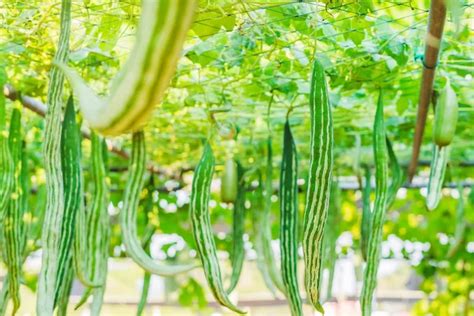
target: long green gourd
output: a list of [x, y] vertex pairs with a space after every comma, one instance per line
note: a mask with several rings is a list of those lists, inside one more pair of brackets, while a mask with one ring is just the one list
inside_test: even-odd
[[151, 273], [163, 276], [169, 276], [188, 271], [196, 267], [196, 265], [192, 264], [174, 265], [176, 266], [157, 264], [143, 249], [137, 234], [136, 219], [137, 210], [139, 203], [140, 195], [144, 182], [144, 176], [146, 168], [146, 153], [144, 133], [141, 131], [133, 133], [132, 148], [132, 153], [129, 168], [129, 177], [126, 186], [124, 197], [124, 206], [120, 213], [120, 224], [122, 232], [122, 239], [128, 256], [140, 266]]
[[328, 273], [328, 278], [325, 297], [327, 302], [332, 296], [332, 292], [336, 261], [337, 259], [336, 248], [336, 244], [339, 233], [339, 227], [341, 208], [341, 194], [338, 182], [333, 179], [331, 189], [331, 197], [326, 227], [325, 229], [324, 246], [324, 267]]
[[463, 193], [463, 188], [462, 183], [458, 182], [457, 189], [459, 196], [458, 201], [456, 209], [455, 228], [454, 237], [454, 243], [452, 243], [449, 249], [447, 254], [447, 258], [452, 258], [458, 251], [462, 245], [465, 240], [465, 236], [467, 228], [467, 221], [465, 217], [465, 213]]
[[333, 163], [333, 126], [331, 108], [329, 100], [328, 91], [324, 73], [324, 67], [315, 59], [313, 66], [310, 97], [311, 126], [310, 139], [310, 163], [307, 184], [308, 184], [304, 215], [303, 232], [303, 247], [305, 267], [305, 286], [309, 301], [320, 313], [324, 311], [319, 301], [322, 253], [324, 230], [328, 212]]
[[[8, 142], [8, 133], [6, 125], [6, 117], [5, 98], [2, 92], [0, 95], [0, 223], [2, 223], [10, 197], [12, 191], [14, 179], [14, 165]], [[3, 87], [5, 78], [4, 72], [3, 68], [0, 68], [0, 87]]]
[[237, 179], [238, 183], [236, 200], [234, 206], [233, 219], [232, 242], [233, 242], [231, 256], [232, 270], [230, 284], [227, 290], [227, 293], [231, 293], [236, 287], [240, 277], [245, 257], [244, 242], [243, 238], [245, 221], [245, 208], [246, 192], [244, 175], [245, 171], [240, 162], [237, 162]]
[[[21, 212], [19, 216], [23, 219], [21, 229], [20, 244], [21, 262], [21, 266], [25, 260], [27, 256], [26, 249], [26, 242], [28, 225], [29, 225], [27, 214], [28, 210], [28, 185], [27, 156], [25, 151], [24, 140], [23, 142], [21, 154], [21, 171], [19, 175], [20, 179], [21, 195], [21, 207], [20, 205]], [[8, 273], [4, 279], [0, 296], [0, 316], [6, 315], [8, 305], [8, 301], [10, 300], [9, 280]], [[3, 215], [2, 217], [0, 228], [4, 229], [3, 228]], [[8, 153], [10, 155], [10, 147], [7, 143]], [[0, 236], [3, 245], [4, 236]], [[14, 177], [13, 173], [11, 177]], [[9, 196], [11, 198], [11, 192]], [[3, 232], [0, 233], [3, 235]]]
[[281, 263], [281, 271], [287, 299], [288, 299], [292, 316], [298, 316], [303, 315], [302, 308], [302, 300], [300, 296], [297, 275], [298, 253], [298, 200], [297, 177], [297, 156], [296, 147], [293, 138], [288, 120], [285, 122], [283, 150], [280, 178], [280, 241]]
[[434, 210], [438, 205], [442, 195], [442, 188], [444, 180], [447, 164], [449, 160], [449, 156], [450, 146], [440, 147], [434, 144], [433, 147], [433, 156], [430, 169], [430, 173], [428, 186], [427, 193], [426, 203], [428, 210]]
[[[47, 111], [45, 121], [44, 145], [43, 150], [47, 192], [46, 208], [41, 240], [42, 248], [42, 263], [38, 283], [36, 311], [38, 316], [49, 316], [53, 315], [59, 256], [59, 247], [64, 208], [63, 179], [61, 167], [60, 139], [61, 131], [62, 100], [64, 76], [57, 67], [52, 67], [50, 74], [50, 82], [47, 99]], [[61, 11], [60, 33], [58, 47], [54, 57], [56, 63], [66, 62], [68, 57], [71, 16], [71, 0], [62, 0]]]
[[275, 298], [277, 297], [277, 290], [271, 278], [269, 270], [266, 261], [264, 250], [264, 243], [265, 235], [264, 230], [266, 230], [265, 226], [264, 217], [265, 210], [264, 209], [263, 181], [261, 172], [258, 172], [258, 184], [257, 188], [253, 191], [252, 208], [251, 212], [252, 218], [252, 224], [254, 236], [254, 243], [255, 251], [257, 255], [257, 267], [259, 270], [266, 286]]
[[[89, 239], [89, 245], [91, 245], [91, 250], [96, 261], [93, 261], [92, 269], [90, 269], [93, 282], [101, 283], [101, 287], [91, 289], [93, 298], [91, 306], [91, 315], [96, 316], [100, 316], [103, 303], [106, 286], [108, 267], [108, 260], [109, 256], [108, 252], [110, 239], [110, 221], [108, 212], [109, 192], [106, 179], [107, 161], [107, 151], [103, 151], [106, 146], [105, 139], [92, 132], [92, 169], [95, 192], [91, 210], [88, 215], [88, 219], [89, 227], [94, 227], [96, 231], [95, 235], [97, 239], [93, 240]], [[90, 259], [91, 255], [85, 258]]]
[[208, 284], [216, 300], [222, 305], [237, 313], [242, 314], [246, 313], [237, 307], [230, 301], [226, 292], [223, 286], [221, 272], [217, 255], [216, 246], [210, 221], [209, 204], [211, 184], [214, 172], [215, 161], [210, 144], [206, 143], [202, 156], [195, 170], [192, 184], [190, 204], [190, 214], [193, 230], [194, 238]]
[[110, 235], [110, 226], [109, 217], [107, 212], [108, 196], [108, 192], [106, 180], [106, 170], [103, 147], [104, 141], [101, 137], [92, 131], [91, 136], [91, 176], [94, 188], [92, 196], [92, 200], [85, 216], [86, 227], [81, 228], [82, 234], [77, 234], [75, 238], [86, 239], [86, 245], [82, 267], [85, 271], [85, 278], [98, 285], [94, 287], [88, 287], [75, 307], [77, 309], [86, 302], [90, 295], [94, 296], [91, 306], [91, 315], [99, 315], [101, 310], [106, 281], [108, 256], [108, 247]]
[[97, 96], [94, 91], [90, 89], [79, 75], [63, 63], [57, 63], [68, 78], [75, 93], [79, 97], [81, 110], [85, 119], [89, 123], [90, 127], [105, 135], [118, 135], [128, 132], [136, 131], [143, 127], [155, 105], [160, 102], [176, 67], [186, 35], [192, 23], [197, 2], [196, 0], [142, 0], [142, 12], [135, 45], [124, 67], [112, 82], [109, 96], [104, 99]]
[[377, 274], [380, 257], [380, 252], [382, 237], [382, 232], [386, 210], [388, 206], [389, 192], [388, 166], [389, 160], [387, 149], [384, 122], [383, 99], [381, 91], [380, 93], [375, 118], [374, 125], [373, 140], [375, 163], [375, 177], [376, 181], [375, 192], [375, 200], [374, 207], [371, 218], [371, 231], [369, 235], [369, 241], [367, 249], [367, 264], [364, 271], [364, 281], [360, 301], [363, 316], [371, 316], [373, 295], [377, 282]]
[[79, 128], [76, 119], [73, 100], [71, 95], [66, 106], [61, 135], [61, 161], [64, 189], [64, 210], [60, 236], [59, 251], [59, 256], [55, 295], [57, 297], [62, 297], [69, 291], [67, 282], [71, 278], [72, 270], [72, 265], [73, 241], [75, 233], [77, 213], [83, 210], [81, 208], [83, 196], [83, 179], [81, 163], [81, 137]]
[[362, 192], [362, 209], [361, 230], [360, 228], [361, 233], [361, 237], [360, 241], [361, 245], [361, 252], [363, 260], [367, 262], [367, 246], [369, 241], [369, 237], [371, 229], [371, 208], [370, 204], [371, 186], [371, 177], [370, 168], [365, 165], [364, 167], [365, 173], [365, 177], [364, 186]]
[[22, 239], [24, 227], [23, 218], [22, 201], [24, 192], [22, 192], [21, 174], [22, 158], [22, 139], [21, 116], [20, 109], [14, 108], [12, 114], [10, 123], [9, 144], [10, 150], [14, 165], [15, 171], [12, 191], [8, 207], [4, 216], [3, 225], [5, 262], [7, 267], [8, 277], [8, 293], [13, 303], [12, 315], [15, 315], [20, 306], [20, 281], [22, 270], [23, 257], [22, 244]]
[[56, 295], [55, 302], [56, 314], [59, 316], [67, 316], [68, 314], [69, 299], [71, 294], [74, 278], [74, 274], [73, 261], [71, 257], [68, 262], [68, 266], [65, 270], [61, 284], [61, 288], [58, 291]]

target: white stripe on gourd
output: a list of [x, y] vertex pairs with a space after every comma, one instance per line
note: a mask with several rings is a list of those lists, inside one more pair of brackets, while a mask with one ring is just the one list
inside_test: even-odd
[[145, 139], [143, 131], [133, 133], [132, 146], [132, 153], [129, 168], [129, 177], [127, 182], [123, 201], [124, 205], [120, 213], [120, 225], [122, 232], [122, 238], [127, 255], [140, 266], [151, 273], [163, 276], [169, 276], [189, 271], [197, 266], [194, 264], [172, 265], [162, 265], [155, 262], [143, 249], [137, 234], [136, 219], [136, 215], [140, 197], [144, 182], [144, 176], [146, 168], [146, 158]]
[[66, 74], [76, 94], [79, 98], [81, 110], [85, 119], [89, 123], [90, 127], [105, 135], [118, 135], [139, 130], [146, 122], [152, 110], [161, 100], [173, 74], [187, 33], [193, 20], [197, 0], [143, 0], [141, 18], [137, 33], [136, 43], [124, 67], [112, 82], [109, 96], [105, 98], [97, 96], [73, 70], [62, 63], [55, 64]]

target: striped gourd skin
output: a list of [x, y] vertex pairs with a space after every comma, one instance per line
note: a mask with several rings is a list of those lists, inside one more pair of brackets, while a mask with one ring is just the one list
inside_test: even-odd
[[371, 315], [373, 294], [377, 283], [377, 274], [380, 257], [380, 250], [382, 238], [382, 233], [385, 215], [388, 204], [389, 195], [388, 164], [389, 159], [386, 145], [384, 121], [382, 93], [380, 93], [375, 117], [373, 137], [375, 164], [375, 177], [376, 181], [375, 192], [375, 200], [374, 207], [371, 218], [371, 231], [369, 235], [369, 242], [367, 246], [367, 264], [364, 273], [364, 281], [360, 300], [363, 316], [367, 316]]
[[55, 296], [60, 297], [69, 291], [67, 282], [72, 272], [72, 249], [76, 223], [77, 213], [82, 210], [81, 206], [83, 197], [83, 179], [81, 163], [81, 137], [79, 127], [77, 124], [73, 101], [71, 96], [67, 103], [63, 123], [61, 137], [61, 161], [64, 189], [64, 209], [63, 218], [60, 236], [57, 278]]
[[389, 196], [387, 204], [387, 209], [391, 207], [391, 206], [395, 200], [398, 190], [402, 186], [405, 179], [403, 170], [399, 163], [394, 150], [393, 149], [392, 144], [388, 137], [386, 139], [390, 167], [391, 173], [391, 182], [389, 190]]
[[[457, 191], [459, 192], [459, 196], [457, 205], [456, 210], [455, 231], [454, 236], [454, 243], [450, 247], [447, 254], [447, 258], [451, 258], [455, 255], [462, 245], [464, 241], [467, 227], [467, 221], [465, 217], [465, 213], [463, 193], [463, 188], [462, 183], [459, 182], [457, 186]], [[471, 188], [472, 192], [474, 189]]]
[[9, 143], [11, 154], [15, 168], [13, 185], [13, 189], [10, 198], [9, 204], [6, 210], [3, 221], [4, 254], [8, 275], [8, 293], [13, 303], [13, 308], [12, 315], [15, 315], [20, 305], [20, 295], [19, 291], [23, 260], [22, 239], [24, 229], [23, 216], [24, 210], [22, 209], [23, 203], [23, 196], [21, 179], [22, 153], [22, 138], [21, 115], [19, 110], [15, 108], [12, 113], [10, 124]]
[[328, 211], [333, 164], [333, 128], [331, 108], [329, 100], [328, 91], [323, 67], [316, 59], [313, 66], [310, 99], [311, 125], [310, 140], [310, 161], [309, 172], [307, 181], [308, 185], [305, 205], [303, 230], [303, 247], [305, 266], [305, 286], [309, 301], [318, 311], [323, 312], [323, 309], [319, 301], [319, 290], [321, 271], [322, 251], [324, 231]]
[[55, 300], [56, 315], [60, 316], [66, 316], [68, 315], [67, 311], [69, 303], [69, 299], [72, 289], [74, 277], [73, 261], [72, 258], [67, 262], [68, 266], [65, 270], [65, 272], [62, 277], [63, 279], [61, 283], [61, 288], [57, 292]]
[[[12, 159], [10, 150], [8, 142], [8, 132], [6, 126], [6, 119], [5, 98], [3, 94], [4, 93], [0, 93], [0, 223], [3, 222], [4, 215], [9, 201], [13, 186], [14, 176], [14, 164]], [[0, 82], [0, 87], [3, 86], [3, 82]]]
[[124, 205], [120, 215], [120, 224], [122, 232], [122, 239], [128, 256], [131, 258], [140, 266], [151, 273], [163, 276], [169, 276], [189, 271], [197, 266], [193, 264], [173, 265], [175, 266], [157, 264], [143, 249], [138, 238], [136, 223], [136, 213], [138, 208], [140, 196], [144, 182], [144, 176], [146, 168], [146, 153], [144, 133], [141, 131], [133, 134], [132, 147], [132, 153], [129, 168], [129, 176], [127, 182], [123, 201]]
[[84, 253], [76, 255], [76, 270], [80, 269], [84, 270], [82, 278], [87, 280], [94, 285], [86, 290], [75, 308], [79, 308], [82, 304], [86, 302], [88, 297], [92, 294], [94, 298], [91, 307], [91, 315], [98, 315], [100, 312], [106, 279], [108, 256], [108, 247], [110, 232], [110, 226], [109, 217], [107, 212], [108, 196], [108, 192], [106, 180], [106, 169], [103, 154], [103, 144], [104, 140], [93, 131], [91, 134], [91, 175], [93, 186], [92, 200], [85, 216], [81, 216], [81, 227], [76, 235], [76, 239], [81, 240], [85, 240], [85, 245], [77, 244], [76, 250], [84, 248]]
[[192, 184], [190, 204], [190, 214], [194, 237], [196, 245], [203, 267], [204, 272], [209, 286], [216, 300], [222, 305], [238, 313], [243, 314], [244, 312], [231, 303], [223, 286], [221, 273], [210, 218], [209, 208], [210, 188], [214, 172], [215, 160], [209, 143], [206, 143], [202, 156], [195, 170]]
[[361, 231], [361, 241], [360, 239], [361, 247], [361, 252], [363, 260], [367, 262], [367, 247], [370, 233], [371, 229], [371, 214], [372, 216], [370, 203], [371, 185], [371, 175], [369, 166], [364, 166], [365, 174], [365, 179], [364, 186], [362, 192], [362, 208]]
[[245, 208], [246, 192], [244, 175], [245, 171], [240, 162], [237, 162], [237, 177], [238, 183], [236, 200], [234, 205], [233, 220], [232, 241], [233, 241], [231, 254], [232, 272], [229, 286], [226, 293], [230, 293], [235, 289], [240, 277], [245, 257], [244, 242], [243, 238], [245, 222]]
[[438, 205], [442, 195], [442, 188], [444, 180], [447, 164], [449, 160], [449, 156], [450, 146], [440, 147], [436, 145], [433, 145], [433, 156], [430, 169], [430, 173], [427, 194], [426, 203], [428, 210], [434, 210]]
[[109, 199], [109, 193], [106, 180], [106, 161], [103, 148], [105, 143], [104, 139], [95, 133], [91, 133], [92, 147], [91, 155], [92, 161], [92, 177], [94, 185], [94, 193], [91, 208], [87, 214], [87, 221], [90, 232], [88, 235], [88, 247], [89, 255], [87, 256], [89, 277], [93, 282], [102, 285], [92, 289], [93, 300], [91, 306], [91, 315], [100, 315], [106, 286], [106, 280], [108, 269], [108, 252], [110, 237], [110, 222], [107, 208]]
[[298, 253], [298, 203], [297, 174], [297, 155], [296, 148], [288, 120], [285, 125], [284, 134], [283, 152], [280, 177], [280, 241], [281, 263], [281, 270], [283, 282], [286, 290], [285, 292], [289, 303], [292, 316], [296, 316], [303, 315], [302, 310], [302, 301], [300, 296], [297, 275]]
[[324, 244], [324, 267], [328, 272], [328, 278], [325, 297], [326, 301], [332, 297], [332, 292], [335, 268], [337, 256], [336, 251], [336, 244], [339, 233], [339, 229], [341, 203], [340, 199], [341, 195], [338, 182], [333, 180], [331, 188], [331, 197], [326, 227], [325, 229]]
[[187, 33], [192, 23], [197, 2], [196, 0], [143, 0], [141, 20], [137, 32], [136, 43], [124, 67], [113, 82], [110, 96], [103, 100], [96, 95], [73, 70], [64, 65], [59, 65], [70, 81], [75, 93], [79, 96], [81, 109], [84, 117], [89, 123], [90, 127], [105, 135], [119, 135], [127, 132], [136, 131], [143, 127], [155, 105], [160, 102], [174, 72]]
[[[275, 298], [277, 298], [277, 290], [270, 275], [265, 256], [264, 245], [266, 236], [265, 235], [265, 230], [267, 230], [265, 226], [269, 221], [265, 222], [264, 216], [265, 216], [264, 196], [263, 191], [263, 181], [261, 173], [259, 171], [258, 176], [259, 185], [253, 192], [252, 207], [251, 211], [252, 219], [252, 224], [254, 236], [254, 245], [257, 256], [257, 267], [259, 270], [266, 286]], [[271, 247], [271, 235], [269, 243]]]
[[[60, 138], [61, 132], [61, 119], [64, 76], [57, 67], [53, 67], [50, 73], [50, 82], [47, 99], [47, 111], [45, 119], [45, 124], [43, 154], [46, 179], [47, 196], [44, 223], [41, 240], [42, 248], [42, 263], [38, 283], [36, 311], [38, 316], [51, 316], [53, 312], [58, 267], [60, 235], [64, 209], [63, 178], [61, 168]], [[54, 62], [65, 63], [68, 57], [69, 45], [71, 0], [62, 0], [60, 30], [58, 48], [54, 57]]]

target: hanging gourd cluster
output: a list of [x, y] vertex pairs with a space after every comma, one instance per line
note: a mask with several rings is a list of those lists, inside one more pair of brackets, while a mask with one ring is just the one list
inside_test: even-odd
[[[71, 0], [62, 0], [60, 39], [50, 76], [44, 139], [44, 160], [47, 183], [46, 209], [41, 239], [42, 249], [42, 265], [38, 281], [37, 315], [66, 315], [73, 279], [77, 278], [86, 288], [77, 308], [92, 296], [91, 315], [100, 315], [106, 282], [110, 222], [107, 208], [109, 195], [106, 180], [106, 148], [103, 136], [114, 136], [132, 132], [132, 150], [120, 219], [123, 242], [127, 255], [149, 273], [158, 275], [170, 276], [197, 268], [203, 270], [212, 294], [219, 303], [237, 313], [246, 313], [229, 300], [229, 295], [237, 285], [244, 260], [245, 168], [233, 159], [226, 160], [222, 181], [223, 186], [222, 201], [234, 203], [230, 285], [224, 287], [209, 214], [210, 189], [216, 163], [212, 148], [214, 135], [205, 140], [201, 158], [194, 173], [190, 203], [190, 219], [200, 261], [179, 265], [157, 264], [145, 250], [137, 235], [136, 216], [146, 170], [145, 138], [142, 129], [154, 105], [159, 103], [173, 73], [196, 8], [195, 0], [158, 1], [144, 0], [136, 43], [125, 66], [115, 80], [107, 97], [98, 97], [67, 64], [71, 18]], [[329, 296], [334, 272], [336, 229], [338, 222], [338, 185], [333, 180], [333, 125], [327, 85], [322, 65], [316, 59], [313, 64], [309, 108], [311, 117], [309, 169], [303, 223], [304, 286], [307, 300], [316, 310], [323, 312], [321, 283], [322, 269], [330, 267]], [[276, 296], [279, 291], [287, 298], [292, 315], [302, 315], [303, 300], [298, 282], [298, 205], [297, 201], [298, 155], [288, 119], [284, 127], [279, 193], [280, 209], [280, 244], [281, 262], [277, 266], [271, 245], [270, 217], [273, 167], [272, 138], [268, 136], [266, 170], [258, 175], [259, 183], [255, 193], [260, 204], [252, 211], [258, 267], [269, 290]], [[4, 97], [0, 94], [0, 212], [3, 256], [8, 274], [3, 284], [0, 313], [5, 314], [10, 300], [14, 315], [20, 305], [19, 287], [22, 280], [22, 265], [26, 257], [26, 238], [29, 227], [27, 208], [28, 180], [20, 108], [13, 108], [8, 130]], [[382, 92], [380, 92], [373, 128], [373, 146], [375, 161], [375, 204], [370, 209], [371, 171], [365, 167], [361, 237], [362, 256], [366, 262], [361, 300], [362, 315], [370, 315], [376, 283], [385, 213], [395, 199], [397, 191], [404, 181], [404, 176], [385, 131]], [[456, 96], [448, 80], [436, 108], [434, 155], [427, 200], [430, 210], [438, 204], [451, 141], [453, 137], [457, 118]], [[77, 120], [72, 96], [68, 101], [63, 114], [62, 108], [64, 76], [68, 79], [78, 99], [81, 115], [91, 129], [90, 172], [93, 184], [92, 198], [86, 207], [83, 200], [84, 188], [81, 161], [81, 129]], [[153, 230], [145, 244], [150, 242]]]

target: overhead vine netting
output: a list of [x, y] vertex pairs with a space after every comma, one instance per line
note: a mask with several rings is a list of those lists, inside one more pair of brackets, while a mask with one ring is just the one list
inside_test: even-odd
[[[229, 281], [235, 286], [247, 263], [255, 261], [270, 291], [286, 293], [293, 315], [299, 315], [296, 283], [290, 271], [300, 262], [299, 274], [312, 270], [298, 286], [304, 302], [321, 310], [314, 288], [327, 283], [337, 258], [359, 261], [364, 241], [369, 243], [369, 266], [381, 258], [405, 258], [424, 279], [419, 287], [436, 302], [421, 301], [412, 309], [419, 314], [440, 313], [436, 304], [446, 304], [453, 316], [469, 310], [473, 254], [472, 227], [474, 148], [474, 83], [474, 3], [470, 1], [292, 1], [200, 0], [192, 17], [192, 1], [84, 0], [71, 2], [68, 58], [58, 59], [58, 40], [67, 33], [59, 17], [68, 1], [26, 1], [4, 0], [0, 5], [0, 77], [6, 99], [7, 135], [11, 134], [13, 108], [22, 108], [22, 120], [27, 188], [22, 191], [29, 210], [26, 230], [19, 229], [26, 239], [24, 260], [39, 257], [49, 238], [40, 232], [51, 228], [43, 218], [54, 217], [53, 191], [67, 200], [68, 184], [62, 193], [51, 188], [53, 178], [69, 184], [54, 168], [54, 150], [66, 146], [60, 135], [49, 134], [54, 124], [60, 124], [62, 117], [44, 116], [55, 90], [64, 81], [64, 93], [60, 93], [58, 106], [64, 111], [69, 95], [73, 95], [84, 137], [93, 141], [82, 141], [82, 157], [71, 158], [71, 164], [79, 164], [77, 188], [87, 217], [70, 220], [86, 223], [73, 229], [92, 234], [102, 224], [104, 244], [90, 244], [113, 257], [131, 257], [148, 271], [167, 275], [148, 258], [152, 236], [172, 235], [178, 239], [159, 249], [160, 258], [169, 263], [186, 264], [200, 256], [206, 280], [200, 268], [177, 278], [180, 302], [190, 306], [203, 305], [203, 288], [210, 287], [208, 297], [235, 311], [242, 306], [224, 294]], [[415, 126], [420, 126], [419, 105], [424, 71], [436, 68], [433, 88], [415, 178], [411, 183], [405, 175], [416, 143]], [[441, 150], [437, 143], [434, 108], [440, 109], [447, 89], [458, 99], [445, 107], [457, 105], [457, 124], [448, 149]], [[39, 283], [24, 269], [24, 282], [29, 288], [55, 293], [37, 313], [47, 315], [49, 306], [63, 306], [48, 281], [44, 261]], [[446, 20], [441, 39], [429, 35], [430, 9], [446, 5]], [[434, 68], [426, 64], [425, 45], [435, 42], [440, 53]], [[75, 272], [83, 284], [99, 282], [87, 260], [84, 276]], [[383, 214], [364, 227], [361, 209]], [[101, 195], [100, 169], [107, 169], [106, 196]], [[320, 263], [327, 271], [323, 281], [313, 278]], [[395, 237], [405, 245], [395, 251], [386, 240]], [[268, 241], [289, 241], [270, 251]], [[97, 298], [104, 294], [89, 284], [89, 294]], [[361, 236], [366, 227], [379, 232], [367, 237]], [[82, 78], [99, 97], [94, 96], [78, 78]], [[7, 251], [6, 270], [11, 276], [12, 270]], [[277, 254], [273, 265], [267, 261], [273, 250]], [[91, 209], [103, 209], [101, 220]], [[6, 162], [0, 170], [6, 176], [9, 166]], [[92, 309], [97, 314], [101, 304], [92, 303]], [[296, 162], [288, 146], [294, 143]], [[219, 195], [220, 190], [229, 190], [227, 198]], [[147, 4], [150, 12], [142, 11], [142, 2]], [[225, 267], [224, 260], [231, 262], [232, 270]], [[0, 250], [8, 249], [8, 237]], [[208, 204], [211, 218], [205, 221]], [[322, 71], [312, 73], [318, 63]], [[294, 259], [284, 267], [288, 255]], [[47, 146], [56, 140], [59, 147]], [[222, 272], [216, 272], [220, 259]], [[384, 244], [381, 254], [375, 249]], [[188, 301], [183, 295], [196, 296]], [[263, 216], [257, 211], [267, 209]]]

